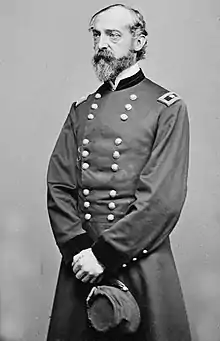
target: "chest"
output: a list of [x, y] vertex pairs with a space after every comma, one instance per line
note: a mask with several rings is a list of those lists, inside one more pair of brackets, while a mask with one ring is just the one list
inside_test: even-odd
[[[101, 99], [91, 98], [89, 102], [82, 107], [77, 116], [78, 118], [76, 134], [77, 138], [78, 150], [81, 156], [85, 156], [91, 160], [93, 157], [93, 162], [104, 165], [113, 159], [120, 159], [124, 164], [124, 168], [128, 164], [140, 167], [149, 157], [151, 152], [157, 125], [157, 113], [147, 103], [142, 97], [128, 92], [122, 93], [112, 93], [102, 97]], [[135, 97], [135, 101], [130, 99]]]

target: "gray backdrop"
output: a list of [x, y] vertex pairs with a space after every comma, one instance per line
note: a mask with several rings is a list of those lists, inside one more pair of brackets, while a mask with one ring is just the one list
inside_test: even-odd
[[[112, 2], [100, 0], [91, 1], [59, 0], [0, 0], [0, 148], [1, 158], [0, 195], [0, 339], [9, 341], [43, 341], [46, 334], [60, 259], [59, 253], [55, 245], [48, 221], [45, 202], [45, 178], [49, 156], [72, 102], [84, 95], [95, 90], [98, 84], [91, 66], [92, 44], [87, 25], [90, 17], [95, 11]], [[179, 223], [172, 235], [172, 244], [185, 297], [194, 340], [198, 341], [220, 341], [220, 209], [220, 114], [219, 110], [220, 94], [220, 0], [141, 0], [132, 2], [124, 2], [139, 8], [148, 20], [149, 44], [147, 59], [141, 64], [147, 76], [181, 95], [188, 105], [191, 127], [190, 167], [187, 200]]]

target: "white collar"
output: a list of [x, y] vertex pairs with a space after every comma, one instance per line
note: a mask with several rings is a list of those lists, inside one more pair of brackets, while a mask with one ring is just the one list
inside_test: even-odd
[[135, 63], [135, 64], [124, 70], [117, 76], [114, 83], [110, 81], [110, 83], [112, 87], [113, 91], [114, 90], [116, 89], [118, 85], [121, 80], [132, 76], [137, 73], [140, 69], [138, 62]]

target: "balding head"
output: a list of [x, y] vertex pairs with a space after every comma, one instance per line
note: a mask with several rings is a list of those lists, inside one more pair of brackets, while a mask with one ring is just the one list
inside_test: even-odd
[[123, 71], [131, 66], [144, 57], [145, 53], [147, 33], [145, 29], [145, 22], [139, 12], [123, 5], [112, 5], [97, 12], [92, 18], [90, 22], [90, 30], [93, 34], [94, 46], [95, 54], [93, 60], [93, 65], [98, 77], [101, 81], [114, 80]]
[[142, 14], [137, 10], [125, 5], [121, 4], [115, 4], [104, 8], [94, 14], [91, 19], [89, 26], [89, 30], [93, 30], [98, 22], [105, 22], [105, 26], [110, 28], [118, 28], [122, 29], [127, 28], [133, 37], [136, 37], [140, 36], [145, 39], [142, 48], [137, 50], [137, 61], [142, 59], [145, 57], [147, 44], [147, 38], [148, 34], [146, 30], [146, 23], [144, 19]]

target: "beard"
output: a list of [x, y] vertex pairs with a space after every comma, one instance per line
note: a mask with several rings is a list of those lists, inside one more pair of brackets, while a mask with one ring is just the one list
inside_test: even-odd
[[111, 51], [105, 50], [107, 49], [102, 49], [97, 52], [94, 56], [92, 60], [92, 63], [95, 70], [95, 72], [98, 78], [101, 82], [112, 81], [114, 81], [119, 74], [126, 69], [133, 65], [135, 60], [136, 52], [129, 50], [129, 52], [124, 56], [119, 58], [115, 58]]

